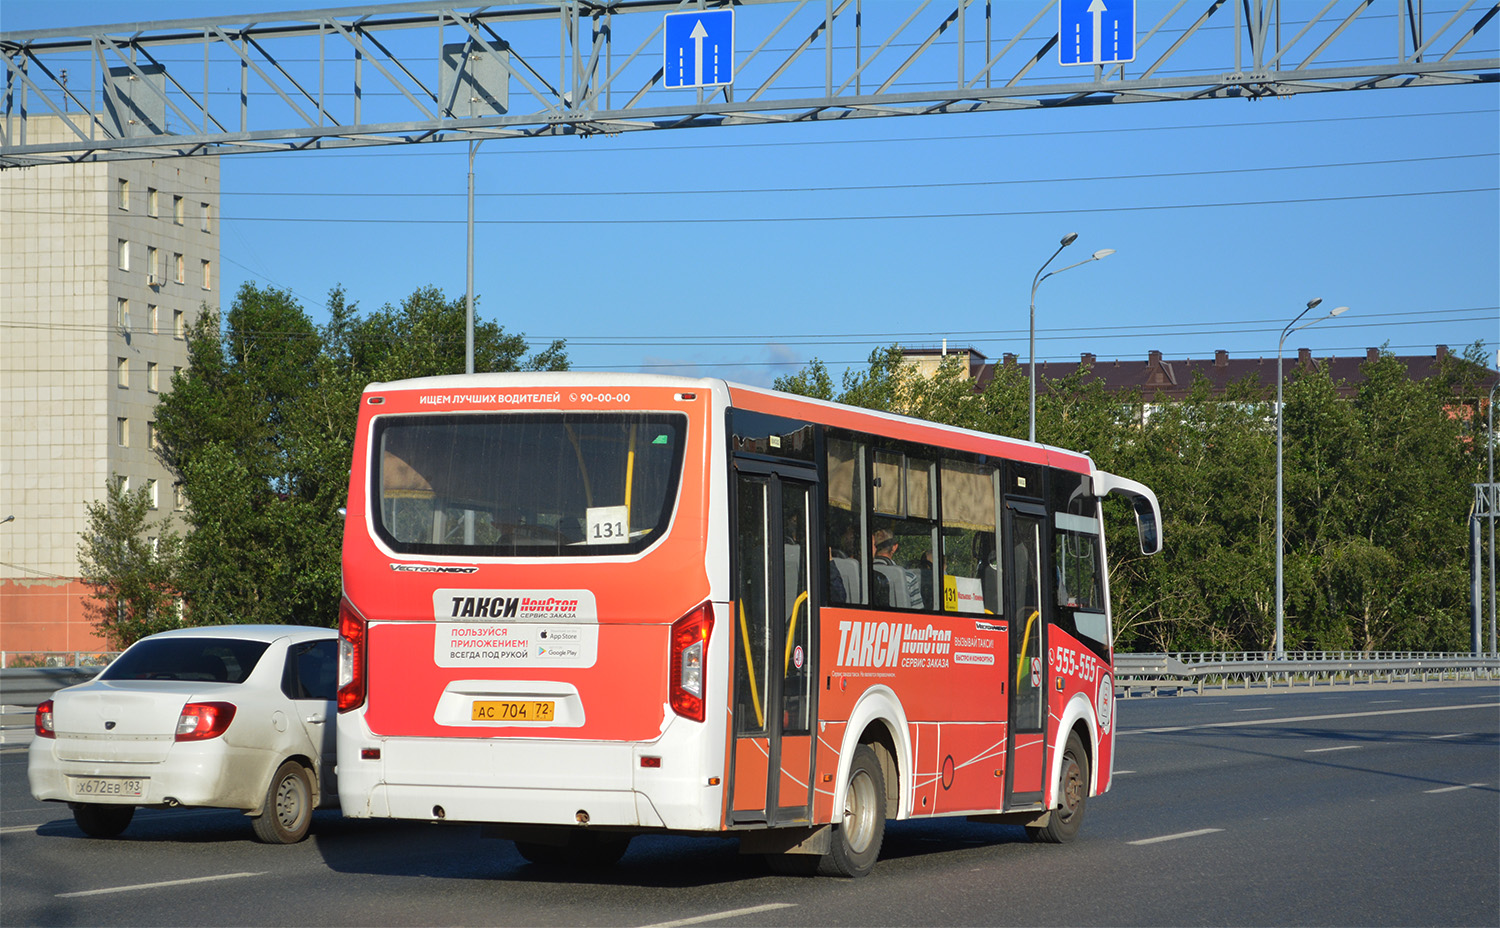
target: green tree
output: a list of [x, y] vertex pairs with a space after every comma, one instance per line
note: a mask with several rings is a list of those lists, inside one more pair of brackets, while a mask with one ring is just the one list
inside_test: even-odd
[[[102, 499], [86, 504], [88, 522], [77, 551], [83, 581], [91, 588], [86, 610], [96, 629], [112, 649], [123, 649], [142, 637], [176, 626], [179, 622], [174, 578], [181, 541], [169, 521], [150, 522], [151, 505], [146, 488], [127, 492], [116, 478], [109, 480]], [[152, 532], [156, 533], [154, 545], [149, 538]]]
[[[164, 461], [181, 473], [189, 520], [180, 563], [180, 582], [194, 622], [333, 624], [337, 615], [343, 523], [339, 510], [346, 498], [359, 398], [367, 383], [460, 372], [464, 369], [464, 303], [428, 286], [363, 318], [339, 288], [329, 293], [326, 324], [318, 328], [290, 292], [246, 283], [221, 321], [206, 313], [188, 332], [190, 364], [158, 406], [157, 422]], [[475, 331], [476, 371], [566, 370], [565, 345], [559, 341], [529, 356], [526, 340], [491, 322], [479, 322]]]

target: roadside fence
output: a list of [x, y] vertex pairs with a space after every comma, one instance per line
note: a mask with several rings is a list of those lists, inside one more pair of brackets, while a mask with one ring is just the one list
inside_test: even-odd
[[1149, 654], [1115, 653], [1115, 688], [1118, 696], [1156, 695], [1167, 690], [1175, 693], [1192, 690], [1200, 694], [1208, 687], [1245, 689], [1366, 683], [1409, 683], [1454, 680], [1500, 680], [1500, 658], [1462, 653], [1426, 652], [1289, 652], [1279, 661], [1272, 652], [1181, 652]]

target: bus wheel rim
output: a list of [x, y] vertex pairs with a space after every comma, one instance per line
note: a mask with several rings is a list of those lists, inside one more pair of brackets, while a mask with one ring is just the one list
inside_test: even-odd
[[857, 853], [864, 851], [873, 839], [876, 800], [873, 780], [865, 771], [858, 771], [850, 782], [846, 797], [843, 825], [849, 847]]

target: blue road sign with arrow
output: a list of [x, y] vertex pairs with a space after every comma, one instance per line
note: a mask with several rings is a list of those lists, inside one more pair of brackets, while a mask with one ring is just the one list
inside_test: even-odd
[[664, 51], [663, 86], [669, 90], [732, 84], [733, 78], [734, 12], [730, 9], [665, 14], [664, 22]]
[[1135, 0], [1059, 0], [1058, 60], [1061, 65], [1103, 65], [1134, 61], [1135, 55]]

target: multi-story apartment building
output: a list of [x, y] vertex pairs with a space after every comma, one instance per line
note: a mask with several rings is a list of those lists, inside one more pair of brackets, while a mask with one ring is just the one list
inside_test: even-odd
[[[160, 395], [170, 389], [174, 373], [188, 364], [184, 332], [205, 308], [217, 311], [219, 300], [219, 165], [214, 158], [179, 158], [44, 166], [0, 170], [0, 521], [0, 601], [0, 651], [91, 650], [101, 646], [85, 610], [86, 588], [79, 582], [78, 545], [87, 521], [86, 504], [100, 498], [109, 479], [149, 490], [159, 525], [182, 506], [174, 474], [162, 465], [155, 452], [154, 411]], [[62, 137], [72, 132], [59, 118], [30, 118], [27, 132]], [[87, 133], [87, 117], [78, 115], [74, 123]]]

